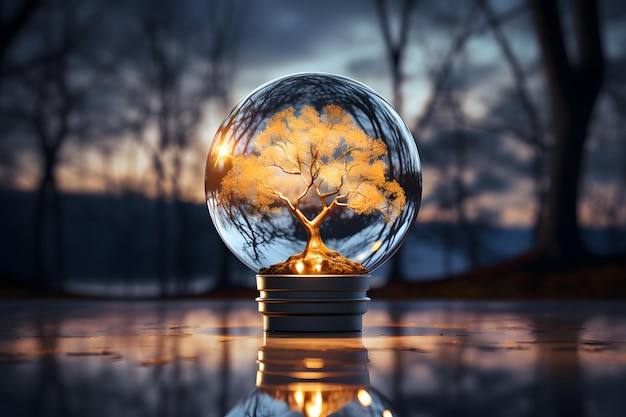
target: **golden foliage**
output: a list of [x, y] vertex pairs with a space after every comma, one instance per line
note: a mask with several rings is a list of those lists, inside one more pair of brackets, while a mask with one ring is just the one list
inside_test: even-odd
[[261, 213], [287, 206], [301, 222], [312, 224], [316, 221], [305, 218], [300, 210], [304, 201], [317, 200], [324, 217], [336, 206], [348, 207], [358, 214], [369, 214], [379, 211], [389, 223], [396, 219], [404, 209], [405, 197], [403, 189], [395, 180], [387, 181], [386, 176], [387, 166], [382, 158], [387, 155], [387, 147], [382, 140], [372, 138], [354, 123], [351, 116], [338, 105], [326, 105], [321, 112], [310, 106], [306, 106], [297, 111], [292, 107], [275, 114], [256, 138], [255, 145], [258, 155], [239, 155], [232, 160], [232, 168], [222, 180], [220, 196], [225, 200], [236, 205], [245, 205], [254, 211]]

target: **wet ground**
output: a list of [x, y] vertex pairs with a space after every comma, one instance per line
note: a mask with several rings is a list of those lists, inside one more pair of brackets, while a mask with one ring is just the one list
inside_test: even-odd
[[[363, 334], [348, 339], [312, 337], [288, 340], [263, 337], [261, 317], [254, 301], [191, 301], [162, 302], [8, 301], [0, 302], [0, 416], [178, 416], [223, 416], [236, 407], [232, 415], [245, 415], [240, 400], [266, 396], [265, 412], [276, 412], [279, 397], [302, 399], [310, 380], [322, 376], [333, 383], [314, 387], [325, 392], [341, 391], [346, 399], [338, 406], [355, 411], [354, 405], [373, 408], [379, 400], [383, 416], [626, 416], [626, 302], [456, 302], [452, 301], [372, 302], [365, 316]], [[276, 378], [289, 379], [292, 387], [281, 394], [275, 388]], [[298, 405], [294, 403], [275, 415], [286, 415]], [[319, 409], [308, 409], [308, 415], [319, 415]]]

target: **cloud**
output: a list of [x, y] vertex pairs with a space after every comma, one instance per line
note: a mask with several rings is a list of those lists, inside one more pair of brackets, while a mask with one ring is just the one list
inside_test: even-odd
[[380, 56], [374, 56], [368, 57], [357, 58], [347, 63], [346, 68], [347, 71], [357, 77], [361, 77], [365, 78], [372, 77], [387, 77], [389, 74], [388, 63]]
[[[494, 77], [494, 75], [502, 71], [501, 63], [497, 62], [491, 62], [487, 63], [477, 63], [470, 66], [467, 66], [460, 70], [455, 71], [451, 76], [450, 87], [454, 89], [458, 88], [461, 89], [465, 89], [469, 86], [473, 86], [487, 82]], [[432, 74], [431, 77], [435, 80], [437, 78], [436, 74]]]
[[[260, 2], [251, 2], [246, 22], [242, 30], [242, 37], [240, 46], [241, 64], [245, 66], [257, 66], [274, 65], [315, 55], [322, 56], [326, 53], [335, 53], [337, 49], [358, 40], [353, 37], [353, 31], [363, 20], [375, 19], [370, 3], [356, 0], [341, 1], [327, 0], [318, 0], [314, 2], [297, 2], [286, 0], [273, 0]], [[372, 24], [376, 26], [377, 22], [373, 20]]]

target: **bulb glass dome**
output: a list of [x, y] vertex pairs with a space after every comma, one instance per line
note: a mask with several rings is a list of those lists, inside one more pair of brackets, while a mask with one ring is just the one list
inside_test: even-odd
[[217, 230], [229, 249], [252, 270], [261, 271], [292, 258], [294, 274], [337, 274], [324, 259], [339, 256], [363, 267], [366, 273], [377, 268], [396, 252], [415, 221], [421, 199], [421, 167], [417, 148], [411, 133], [394, 109], [380, 96], [362, 84], [343, 76], [311, 73], [287, 76], [261, 86], [240, 101], [226, 117], [217, 131], [207, 157], [205, 188], [208, 209]]

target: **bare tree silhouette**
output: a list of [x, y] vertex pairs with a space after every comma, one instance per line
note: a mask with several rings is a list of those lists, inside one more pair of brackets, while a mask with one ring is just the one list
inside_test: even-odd
[[402, 66], [407, 44], [408, 36], [410, 31], [412, 14], [416, 4], [416, 0], [403, 0], [400, 12], [400, 22], [396, 36], [392, 32], [392, 19], [386, 0], [375, 0], [377, 8], [380, 26], [385, 43], [387, 55], [390, 66], [392, 82], [393, 106], [399, 114], [403, 115], [403, 85], [405, 77]]
[[547, 81], [552, 112], [554, 143], [550, 165], [548, 194], [539, 219], [536, 248], [542, 256], [554, 259], [576, 259], [586, 252], [581, 240], [577, 212], [579, 179], [584, 145], [596, 100], [604, 79], [604, 56], [597, 2], [581, 0], [572, 2], [575, 25], [574, 33], [577, 51], [577, 63], [567, 52], [565, 45], [565, 34], [561, 22], [562, 18], [556, 1], [541, 1], [531, 0], [530, 4], [542, 53], [543, 65]]
[[[449, 23], [457, 26], [450, 29], [452, 32], [450, 45], [443, 55], [432, 63], [427, 65], [427, 72], [430, 78], [431, 89], [421, 112], [411, 129], [418, 138], [429, 125], [438, 108], [439, 103], [445, 91], [450, 88], [457, 58], [470, 40], [488, 30], [492, 20], [496, 20], [502, 24], [518, 17], [525, 11], [524, 5], [519, 5], [479, 23], [475, 23], [475, 11], [471, 6], [469, 10], [462, 9], [455, 11], [463, 14], [460, 19], [451, 15]], [[425, 36], [421, 35], [419, 39], [423, 40]]]
[[[463, 172], [466, 168], [462, 162], [467, 158], [467, 152], [464, 152], [466, 137], [462, 131], [463, 127], [459, 122], [459, 110], [456, 96], [457, 92], [453, 82], [455, 69], [463, 53], [466, 44], [475, 35], [484, 31], [483, 25], [475, 26], [475, 11], [472, 7], [454, 10], [445, 25], [451, 39], [449, 48], [443, 55], [430, 51], [427, 38], [418, 33], [417, 40], [425, 57], [426, 74], [430, 82], [429, 95], [412, 130], [415, 137], [419, 139], [427, 137], [432, 131], [435, 139], [420, 145], [428, 156], [430, 147], [439, 147], [440, 140], [445, 140], [447, 146], [452, 152], [439, 152], [431, 157], [425, 156], [424, 164], [436, 169], [440, 176], [440, 181], [430, 184], [435, 187], [434, 198], [439, 207], [437, 220], [450, 220], [450, 214], [455, 219], [464, 219], [464, 199]], [[448, 228], [444, 228], [439, 236], [443, 235], [442, 243], [443, 261], [442, 268], [445, 275], [450, 273], [452, 266], [452, 249], [460, 246], [458, 240], [453, 238]], [[451, 130], [448, 126], [455, 126]]]
[[[415, 8], [417, 2], [414, 0], [406, 0], [402, 2], [399, 19], [400, 21], [395, 37], [392, 32], [394, 17], [390, 5], [384, 0], [375, 0], [380, 28], [385, 42], [386, 54], [389, 64], [391, 74], [392, 90], [392, 104], [401, 116], [404, 116], [404, 98], [403, 93], [405, 77], [403, 65], [411, 27], [412, 17], [412, 13]], [[402, 249], [400, 248], [395, 256], [391, 259], [392, 264], [387, 283], [402, 281], [405, 275], [402, 265]]]
[[[530, 144], [534, 150], [533, 171], [535, 186], [535, 195], [538, 202], [543, 201], [546, 192], [545, 171], [548, 150], [545, 141], [545, 135], [538, 110], [532, 99], [527, 75], [519, 59], [515, 53], [504, 31], [500, 20], [493, 9], [489, 0], [476, 0], [486, 18], [494, 38], [504, 57], [515, 82], [513, 87], [526, 118], [526, 123], [518, 129], [514, 129], [513, 133], [525, 143]], [[537, 210], [535, 222], [537, 226], [540, 215], [541, 204], [538, 204], [540, 210]]]
[[90, 55], [89, 47], [92, 35], [98, 27], [94, 22], [102, 17], [102, 10], [97, 8], [88, 12], [76, 7], [73, 1], [59, 1], [46, 4], [33, 19], [28, 31], [23, 34], [33, 44], [32, 55], [37, 57], [52, 51], [64, 51], [49, 57], [42, 65], [29, 67], [25, 71], [11, 77], [15, 80], [8, 95], [21, 97], [11, 108], [3, 109], [28, 131], [28, 135], [34, 139], [35, 148], [41, 161], [41, 168], [38, 181], [34, 227], [34, 275], [41, 284], [58, 287], [63, 287], [66, 257], [64, 235], [65, 231], [63, 205], [57, 175], [58, 166], [63, 162], [63, 152], [67, 142], [84, 140], [88, 134], [86, 125], [90, 119], [85, 115], [92, 109], [93, 97], [109, 70], [106, 63]]
[[130, 104], [143, 117], [131, 122], [135, 142], [150, 158], [150, 171], [154, 173], [153, 184], [145, 184], [155, 198], [156, 231], [155, 250], [156, 271], [161, 295], [188, 292], [193, 264], [190, 260], [190, 251], [201, 229], [194, 225], [185, 202], [194, 199], [198, 189], [191, 189], [181, 180], [202, 160], [196, 157], [190, 162], [189, 155], [200, 155], [204, 152], [199, 136], [208, 103], [216, 100], [220, 108], [224, 108], [230, 99], [238, 24], [240, 3], [211, 1], [202, 10], [207, 12], [205, 21], [192, 27], [177, 21], [174, 16], [153, 15], [147, 12], [139, 17], [139, 40], [145, 48], [139, 58], [130, 64], [134, 75], [127, 80], [136, 100]]

